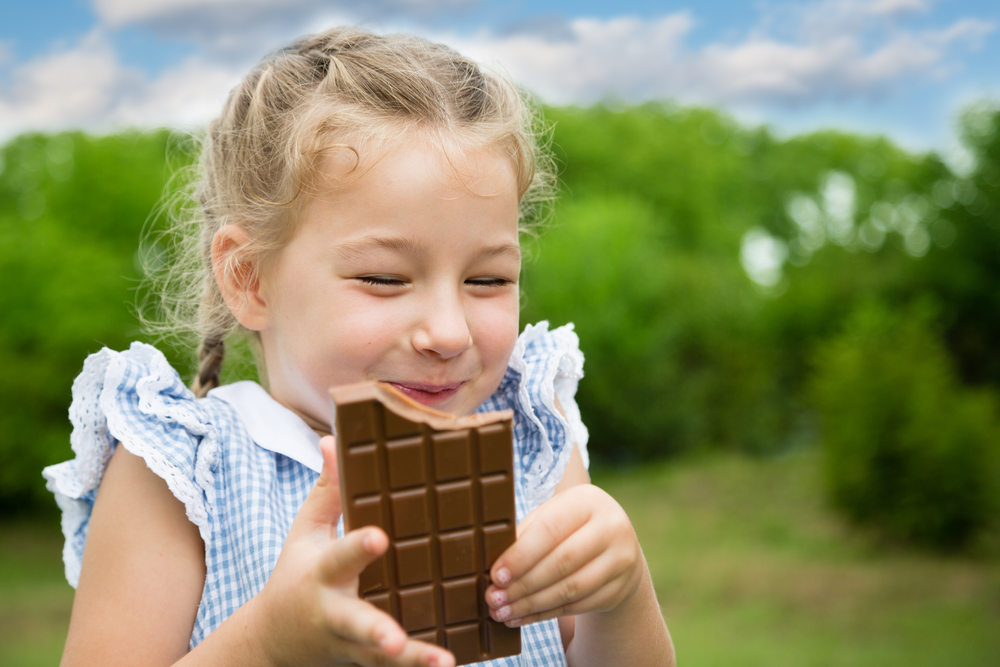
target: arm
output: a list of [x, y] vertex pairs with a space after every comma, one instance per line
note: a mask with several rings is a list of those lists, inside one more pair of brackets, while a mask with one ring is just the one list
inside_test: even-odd
[[352, 662], [369, 665], [427, 666], [451, 667], [455, 661], [448, 651], [409, 639], [392, 618], [357, 598], [357, 575], [389, 546], [385, 534], [377, 529], [359, 529], [338, 540], [335, 532], [340, 509], [333, 439], [323, 441], [324, 472], [297, 515], [267, 585], [189, 653], [187, 649], [205, 579], [204, 547], [196, 527], [188, 521], [182, 504], [171, 494], [165, 482], [146, 467], [144, 461], [118, 446], [107, 469], [93, 511], [63, 661], [65, 667], [80, 665], [302, 665]]
[[[555, 496], [572, 487], [590, 483], [589, 474], [583, 463], [578, 447], [574, 443], [563, 477], [555, 488]], [[572, 615], [558, 617], [561, 639], [565, 650], [568, 650], [575, 633], [575, 625], [576, 617]], [[562, 410], [557, 401], [557, 406]]]
[[[575, 447], [563, 479], [557, 487], [556, 495], [533, 512], [519, 527], [518, 543], [499, 558], [493, 569], [493, 582], [500, 582], [499, 569], [508, 570], [506, 586], [492, 585], [486, 593], [495, 619], [503, 615], [508, 624], [517, 625], [558, 617], [569, 664], [573, 667], [619, 664], [665, 667], [675, 665], [673, 646], [656, 599], [646, 564], [627, 516], [618, 504], [603, 491], [589, 484], [589, 478]], [[495, 596], [501, 589], [505, 596], [501, 602]]]
[[[571, 667], [614, 664], [673, 666], [675, 661], [674, 649], [658, 603], [645, 560], [639, 550], [637, 564], [641, 568], [639, 582], [633, 594], [612, 612], [595, 611], [577, 615], [575, 619], [575, 631], [567, 651], [567, 660]], [[557, 493], [589, 484], [589, 476], [575, 447], [563, 479], [557, 487]], [[560, 628], [563, 632], [564, 619], [573, 617], [560, 617]], [[628, 528], [633, 540], [635, 535], [629, 521]]]
[[92, 512], [79, 583], [74, 602], [62, 665], [108, 665], [171, 664], [186, 654], [205, 578], [204, 546], [197, 528], [187, 519], [183, 505], [170, 493], [165, 481], [148, 469], [144, 461], [119, 445], [109, 463]]

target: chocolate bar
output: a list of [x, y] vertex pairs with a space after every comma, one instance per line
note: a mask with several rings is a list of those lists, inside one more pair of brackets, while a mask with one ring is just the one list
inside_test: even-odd
[[389, 550], [360, 573], [359, 596], [393, 616], [410, 637], [450, 649], [459, 665], [519, 654], [521, 650], [520, 628], [509, 628], [490, 619], [485, 599], [491, 565], [516, 540], [512, 430], [513, 413], [509, 410], [458, 417], [420, 405], [388, 384], [369, 382], [331, 388], [345, 531], [372, 524], [381, 527], [390, 538]]

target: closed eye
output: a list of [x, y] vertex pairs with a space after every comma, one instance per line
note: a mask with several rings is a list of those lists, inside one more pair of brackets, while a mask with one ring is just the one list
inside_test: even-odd
[[475, 286], [494, 287], [503, 287], [512, 284], [512, 281], [504, 278], [493, 277], [489, 278], [479, 278], [466, 280], [467, 284]]
[[380, 275], [374, 275], [370, 276], [359, 276], [355, 279], [364, 284], [374, 286], [389, 286], [396, 287], [405, 285], [405, 281], [399, 277]]

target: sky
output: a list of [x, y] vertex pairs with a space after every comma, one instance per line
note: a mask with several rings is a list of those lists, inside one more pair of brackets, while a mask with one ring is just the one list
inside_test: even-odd
[[767, 125], [780, 137], [825, 128], [888, 136], [910, 151], [936, 150], [946, 155], [956, 150], [956, 120], [961, 110], [976, 101], [1000, 99], [1000, 3], [995, 0], [711, 0], [671, 2], [644, 0], [351, 0], [8, 0], [0, 11], [0, 143], [22, 132], [80, 129], [101, 133], [129, 127], [197, 128], [216, 114], [230, 88], [263, 56], [300, 35], [337, 24], [358, 24], [380, 32], [412, 32], [444, 43], [504, 71], [546, 103], [587, 105], [603, 101], [621, 105], [666, 99], [682, 105], [709, 105], [724, 110], [746, 126]]

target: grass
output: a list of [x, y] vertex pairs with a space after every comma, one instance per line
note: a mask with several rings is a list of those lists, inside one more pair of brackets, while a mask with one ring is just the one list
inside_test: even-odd
[[1000, 564], [996, 559], [932, 555], [885, 545], [844, 525], [823, 503], [818, 456], [811, 452], [779, 460], [763, 461], [731, 456], [657, 466], [629, 473], [595, 473], [595, 481], [614, 495], [629, 512], [642, 544], [681, 663], [684, 667], [745, 666], [971, 666], [1000, 664]]
[[[762, 461], [730, 456], [656, 465], [630, 471], [596, 471], [594, 481], [616, 496], [632, 517], [646, 555], [683, 667], [797, 667], [982, 666], [1000, 664], [1000, 561], [986, 557], [941, 556], [887, 546], [842, 524], [822, 503], [818, 461], [812, 452], [778, 460]], [[55, 519], [41, 524], [20, 521], [0, 523], [0, 666], [27, 667], [58, 664], [68, 622], [73, 590], [64, 581], [60, 556], [62, 541]]]
[[57, 517], [44, 522], [12, 521], [8, 520], [0, 524], [0, 665], [7, 667], [32, 667], [46, 665], [58, 665], [65, 640], [73, 597], [73, 590], [64, 579], [61, 555], [63, 541]]

